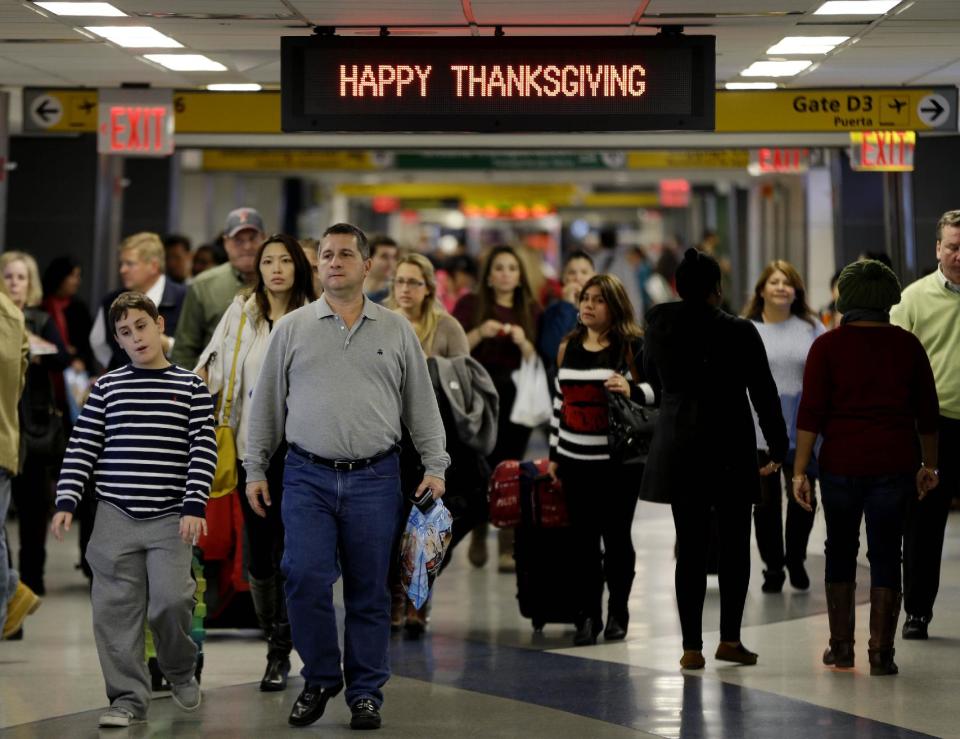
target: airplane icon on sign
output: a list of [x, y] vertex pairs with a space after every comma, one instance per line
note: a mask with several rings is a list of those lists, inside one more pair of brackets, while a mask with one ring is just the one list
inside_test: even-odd
[[95, 103], [88, 100], [84, 100], [79, 106], [84, 113], [88, 114], [96, 107]]
[[888, 106], [890, 108], [894, 108], [897, 114], [899, 114], [901, 110], [907, 103], [907, 101], [901, 101], [895, 98]]

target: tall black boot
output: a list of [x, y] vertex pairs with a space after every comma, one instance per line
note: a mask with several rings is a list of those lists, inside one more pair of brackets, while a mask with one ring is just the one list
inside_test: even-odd
[[845, 582], [843, 583], [825, 583], [830, 633], [829, 646], [823, 656], [823, 664], [840, 668], [850, 668], [854, 667], [855, 598], [856, 582]]
[[263, 579], [258, 579], [248, 574], [251, 596], [259, 626], [263, 631], [265, 637], [269, 639], [269, 635], [278, 618], [277, 606], [278, 602], [279, 577], [275, 574]]
[[292, 647], [290, 624], [286, 621], [273, 624], [270, 634], [266, 669], [260, 684], [260, 690], [264, 692], [276, 692], [285, 690], [287, 686], [287, 680], [291, 667], [289, 658]]
[[871, 588], [871, 595], [869, 658], [872, 676], [877, 676], [898, 674], [898, 667], [894, 661], [894, 642], [901, 603], [901, 593], [891, 588]]

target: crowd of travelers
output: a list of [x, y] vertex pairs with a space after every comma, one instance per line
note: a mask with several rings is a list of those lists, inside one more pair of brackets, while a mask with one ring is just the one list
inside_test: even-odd
[[[288, 718], [295, 727], [316, 722], [329, 699], [345, 689], [353, 729], [379, 729], [391, 630], [415, 638], [429, 628], [430, 599], [419, 605], [408, 597], [399, 569], [400, 530], [414, 506], [441, 497], [454, 518], [451, 547], [468, 538], [468, 560], [477, 568], [488, 563], [488, 480], [502, 462], [526, 459], [535, 429], [516, 412], [528, 391], [517, 378], [538, 369], [546, 378], [553, 418], [539, 425], [549, 448], [546, 476], [563, 490], [574, 567], [566, 576], [576, 646], [626, 639], [636, 560], [632, 532], [638, 500], [670, 505], [676, 532], [675, 593], [682, 635], [682, 669], [703, 669], [703, 608], [709, 571], [719, 575], [721, 609], [716, 660], [755, 665], [759, 657], [740, 640], [751, 567], [751, 522], [763, 567], [762, 592], [806, 591], [821, 577], [806, 566], [808, 542], [818, 508], [826, 522], [824, 580], [830, 629], [823, 664], [852, 669], [860, 527], [865, 520], [870, 568], [869, 673], [895, 675], [894, 646], [901, 607], [905, 610], [902, 639], [925, 639], [934, 614], [947, 515], [960, 483], [960, 419], [960, 211], [947, 211], [936, 226], [937, 269], [904, 289], [882, 256], [869, 254], [836, 273], [830, 308], [814, 312], [798, 268], [779, 259], [763, 268], [740, 317], [729, 312], [728, 263], [717, 255], [717, 236], [708, 233], [700, 248], [665, 249], [654, 264], [640, 248], [570, 251], [554, 278], [529, 246], [493, 245], [479, 255], [430, 256], [341, 222], [314, 240], [271, 234], [256, 209], [230, 211], [217, 241], [194, 249], [185, 236], [136, 233], [117, 248], [119, 287], [90, 306], [81, 299], [82, 266], [69, 254], [40, 267], [25, 250], [0, 253], [0, 618], [3, 639], [24, 639], [24, 620], [42, 603], [48, 532], [58, 539], [78, 523], [83, 571], [92, 579], [94, 633], [110, 704], [99, 725], [126, 726], [146, 719], [151, 687], [143, 660], [146, 621], [177, 705], [189, 712], [202, 703], [190, 625], [196, 595], [190, 560], [217, 532], [206, 514], [229, 495], [240, 513], [245, 585], [268, 648], [260, 691], [284, 691], [296, 648], [305, 682]], [[610, 420], [625, 408], [653, 421], [640, 464], [625, 457]], [[499, 528], [495, 567], [522, 580], [521, 529]], [[342, 577], [346, 617], [341, 656], [332, 585]], [[19, 551], [9, 553], [4, 527], [10, 508], [19, 526]], [[220, 480], [227, 450], [235, 463], [225, 490]]]

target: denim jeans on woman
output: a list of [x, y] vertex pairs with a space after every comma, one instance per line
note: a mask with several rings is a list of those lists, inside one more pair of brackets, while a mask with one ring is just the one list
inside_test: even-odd
[[868, 550], [867, 557], [870, 563], [871, 588], [889, 588], [899, 591], [901, 587], [901, 556], [905, 508], [909, 495], [916, 495], [915, 476], [911, 473], [895, 475], [863, 476], [834, 475], [822, 471], [820, 480], [822, 505], [825, 516], [827, 535], [825, 547], [826, 564], [825, 581], [829, 583], [855, 582], [861, 520], [865, 518]]
[[7, 514], [11, 499], [11, 478], [6, 470], [0, 469], [0, 628], [6, 620], [8, 602], [15, 592], [19, 582], [18, 572], [9, 565], [9, 555], [5, 527]]

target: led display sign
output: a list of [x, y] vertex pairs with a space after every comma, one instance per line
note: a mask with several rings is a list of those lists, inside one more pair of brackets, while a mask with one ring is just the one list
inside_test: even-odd
[[715, 45], [713, 36], [662, 35], [645, 37], [501, 37], [439, 38], [314, 36], [282, 38], [282, 127], [284, 131], [421, 132], [579, 132], [663, 130], [714, 130]]

